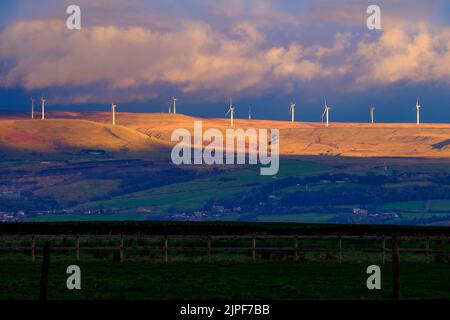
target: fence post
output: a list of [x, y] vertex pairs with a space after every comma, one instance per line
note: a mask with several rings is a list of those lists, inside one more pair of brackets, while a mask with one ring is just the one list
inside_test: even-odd
[[35, 237], [33, 234], [32, 238], [31, 249], [31, 255], [32, 263], [35, 263], [36, 255], [35, 257], [36, 247]]
[[339, 236], [338, 241], [339, 258], [339, 263], [343, 262], [342, 261], [342, 238], [343, 237]]
[[50, 261], [50, 242], [46, 241], [44, 245], [43, 252], [43, 260], [41, 273], [40, 294], [40, 300], [47, 300], [48, 298], [48, 276]]
[[381, 241], [382, 239], [381, 244], [381, 261], [383, 265], [386, 263], [386, 240], [384, 235], [383, 234]]
[[400, 299], [400, 266], [399, 245], [399, 239], [398, 235], [394, 235], [392, 238], [392, 253], [393, 275], [393, 279], [394, 299]]
[[121, 234], [120, 243], [120, 262], [123, 262], [124, 260], [124, 243], [123, 234]]
[[211, 241], [211, 237], [208, 237], [208, 262], [211, 262], [212, 258], [211, 253], [212, 245]]
[[299, 251], [298, 253], [299, 245], [298, 236], [296, 236], [295, 239], [294, 247], [295, 253], [295, 261], [298, 261], [299, 259]]
[[256, 261], [256, 239], [257, 238], [253, 237], [252, 242], [252, 260], [254, 264]]
[[80, 259], [80, 242], [79, 235], [77, 235], [76, 238], [76, 249], [75, 247], [76, 255], [76, 260], [79, 261]]
[[164, 239], [164, 262], [167, 263], [168, 261], [168, 239], [166, 236]]

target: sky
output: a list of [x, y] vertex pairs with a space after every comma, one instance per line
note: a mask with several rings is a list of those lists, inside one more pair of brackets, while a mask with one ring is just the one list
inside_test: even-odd
[[[277, 0], [158, 1], [136, 0], [70, 0], [2, 0], [0, 4], [0, 110], [28, 111], [31, 97], [46, 96], [48, 110], [109, 110], [111, 102], [117, 103], [118, 111], [145, 112], [167, 112], [170, 98], [174, 95], [178, 97], [177, 110], [188, 115], [224, 117], [231, 95], [236, 109], [236, 116], [246, 118], [251, 107], [253, 118], [289, 120], [289, 102], [296, 102], [296, 118], [301, 121], [319, 121], [325, 97], [331, 108], [330, 117], [332, 121], [368, 122], [370, 106], [375, 106], [377, 122], [415, 122], [415, 100], [420, 97], [422, 122], [450, 122], [450, 2], [443, 0], [414, 0], [376, 1], [381, 10], [381, 30], [369, 30], [366, 25], [368, 5], [373, 1], [337, 0]], [[68, 30], [66, 26], [66, 7], [74, 3], [81, 7], [81, 30]]]

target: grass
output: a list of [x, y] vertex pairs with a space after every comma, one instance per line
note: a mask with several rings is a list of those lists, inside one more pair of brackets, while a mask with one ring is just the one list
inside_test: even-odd
[[430, 200], [429, 211], [432, 212], [424, 213], [426, 206], [426, 201], [408, 201], [392, 202], [381, 204], [378, 208], [381, 210], [397, 210], [412, 213], [422, 213], [425, 215], [430, 215], [434, 212], [450, 212], [450, 200], [441, 199], [443, 200]]
[[36, 196], [52, 197], [57, 199], [61, 202], [67, 202], [72, 201], [81, 202], [85, 202], [92, 198], [104, 195], [117, 189], [120, 185], [120, 180], [113, 180], [89, 179], [87, 180], [82, 180], [70, 183], [43, 188], [35, 192]]
[[1, 164], [2, 168], [9, 168], [22, 167], [32, 165], [36, 163], [34, 161], [26, 160], [20, 160], [18, 161], [2, 161]]
[[[260, 233], [286, 233], [310, 231], [332, 233], [365, 234], [369, 231], [377, 233], [398, 231], [410, 234], [432, 232], [436, 234], [448, 234], [448, 229], [424, 227], [302, 225], [288, 223], [175, 223], [135, 222], [106, 223], [84, 222], [86, 223], [18, 224], [2, 224], [2, 246], [29, 247], [32, 235], [38, 230], [42, 234], [52, 234], [52, 227], [61, 234], [70, 233], [74, 236], [55, 237], [51, 242], [54, 250], [58, 247], [64, 251], [52, 251], [49, 275], [49, 297], [54, 300], [61, 299], [389, 299], [392, 295], [392, 269], [389, 251], [387, 255], [388, 264], [381, 265], [380, 240], [344, 239], [342, 243], [344, 249], [342, 253], [343, 263], [337, 263], [336, 239], [330, 240], [317, 239], [300, 241], [300, 261], [293, 261], [293, 253], [258, 251], [256, 264], [251, 262], [251, 252], [234, 253], [217, 250], [212, 252], [212, 263], [208, 263], [205, 251], [179, 252], [174, 247], [182, 245], [206, 249], [205, 239], [170, 239], [169, 263], [162, 263], [163, 239], [143, 239], [142, 234], [160, 234], [162, 229], [166, 234], [176, 234], [175, 230], [188, 230], [197, 234], [210, 234], [215, 231], [221, 234], [240, 234], [239, 229], [247, 234]], [[402, 297], [408, 299], [450, 299], [450, 272], [448, 254], [432, 255], [402, 251], [403, 248], [425, 248], [425, 241], [402, 241], [400, 245]], [[0, 299], [37, 299], [39, 295], [39, 285], [42, 261], [40, 249], [35, 263], [31, 263], [30, 251], [25, 249], [22, 253], [0, 253], [0, 277], [2, 284]], [[134, 231], [135, 238], [125, 237], [125, 261], [120, 264], [118, 257], [119, 237], [105, 239], [82, 237], [81, 242], [83, 246], [110, 246], [113, 250], [82, 250], [80, 262], [74, 259], [75, 234], [80, 234], [81, 227], [90, 229], [90, 234], [101, 234], [100, 229], [115, 234], [133, 226], [142, 228]], [[81, 267], [82, 291], [70, 291], [66, 289], [66, 268], [73, 263]], [[366, 287], [366, 268], [372, 264], [380, 265], [381, 272], [382, 290], [369, 291]], [[292, 239], [257, 239], [257, 247], [293, 247]], [[431, 249], [448, 249], [450, 243], [436, 240], [431, 242]], [[157, 247], [162, 249], [155, 252], [131, 250], [133, 245]], [[252, 239], [232, 240], [236, 246], [250, 248]], [[213, 249], [229, 245], [229, 240], [213, 240]], [[39, 248], [49, 238], [38, 236], [36, 240]], [[390, 248], [392, 244], [388, 240], [385, 247]], [[365, 252], [370, 247], [374, 252]], [[24, 235], [18, 236], [17, 229]]]
[[[164, 211], [170, 208], [181, 210], [193, 210], [201, 208], [206, 201], [212, 198], [217, 199], [221, 199], [248, 191], [256, 184], [262, 184], [272, 181], [272, 176], [261, 176], [257, 167], [247, 168], [239, 169], [217, 175], [211, 178], [198, 179], [190, 182], [177, 183], [133, 193], [110, 200], [94, 202], [82, 206], [113, 208], [152, 208], [155, 212]], [[324, 165], [303, 161], [286, 159], [282, 159], [282, 165], [280, 171], [279, 177], [299, 176], [303, 175], [327, 170], [332, 168]]]
[[218, 218], [212, 217], [208, 220], [210, 221], [236, 221], [240, 218], [240, 214], [228, 214], [228, 215], [217, 217]]
[[[369, 291], [366, 287], [367, 272], [368, 263], [303, 262], [266, 262], [250, 263], [240, 262], [204, 263], [156, 263], [128, 261], [123, 263], [115, 262], [89, 260], [78, 262], [69, 259], [53, 258], [51, 264], [49, 275], [49, 299], [56, 299], [385, 299], [392, 297], [392, 273], [390, 264], [382, 266], [382, 290]], [[450, 269], [447, 264], [429, 263], [402, 263], [401, 268], [402, 297], [406, 298], [427, 299], [450, 299]], [[2, 289], [0, 293], [0, 299], [37, 299], [39, 295], [39, 285], [41, 260], [34, 264], [26, 260], [15, 258], [4, 259], [0, 260], [0, 276], [2, 280]], [[76, 264], [81, 267], [82, 279], [82, 290], [68, 291], [65, 286], [66, 269], [69, 264]]]
[[433, 183], [428, 181], [405, 181], [407, 182], [392, 183], [384, 184], [385, 188], [405, 188], [418, 187], [433, 186]]
[[[167, 187], [163, 192], [159, 187], [150, 194], [132, 195], [107, 201], [101, 201], [93, 203], [98, 207], [113, 208], [150, 208], [155, 211], [163, 211], [169, 208], [173, 208], [181, 210], [186, 210], [195, 209], [201, 207], [203, 203], [213, 196], [223, 197], [242, 192], [241, 188], [228, 188], [219, 193], [219, 191], [213, 188], [202, 190], [196, 188], [195, 183], [188, 183], [188, 185], [194, 186], [191, 190], [188, 186], [184, 191], [180, 190], [175, 190], [172, 194]], [[176, 187], [183, 187], [179, 185]]]
[[[333, 167], [313, 162], [298, 160], [282, 158], [280, 160], [279, 171], [277, 175], [278, 178], [294, 177], [298, 177], [313, 173], [316, 173], [326, 171], [333, 169]], [[267, 182], [271, 181], [272, 176], [260, 176], [259, 166], [241, 170], [236, 171], [231, 175], [242, 183]]]
[[446, 211], [450, 212], [450, 200], [431, 200], [430, 203], [430, 210], [433, 211]]
[[309, 214], [291, 214], [269, 215], [258, 215], [258, 221], [265, 222], [301, 222], [322, 223], [326, 223], [330, 219], [334, 217], [334, 214], [316, 214], [313, 213]]
[[425, 207], [425, 202], [423, 201], [402, 201], [398, 202], [392, 202], [381, 204], [378, 208], [378, 209], [383, 210], [395, 210], [413, 212], [423, 212]]
[[447, 217], [450, 219], [450, 213], [433, 213], [435, 212], [421, 213], [407, 212], [401, 214], [401, 221], [405, 222], [409, 222], [413, 221], [417, 219], [424, 219], [429, 218], [436, 217], [440, 218]]
[[285, 159], [280, 159], [280, 168], [278, 176], [282, 178], [291, 177], [302, 176], [306, 174], [315, 173], [323, 171], [327, 171], [333, 169], [333, 167], [313, 162], [303, 161], [299, 160]]
[[79, 222], [88, 221], [120, 221], [124, 220], [131, 221], [140, 221], [145, 220], [145, 214], [133, 213], [128, 214], [124, 213], [117, 213], [119, 214], [97, 215], [69, 214], [49, 214], [37, 216], [31, 216], [26, 219], [27, 222], [58, 222], [81, 221]]

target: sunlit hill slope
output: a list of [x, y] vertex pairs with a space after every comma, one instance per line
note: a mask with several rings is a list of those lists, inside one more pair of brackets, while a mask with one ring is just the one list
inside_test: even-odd
[[[202, 120], [204, 130], [208, 128], [217, 128], [223, 131], [229, 127], [229, 119], [214, 119], [196, 118], [183, 115], [163, 114], [117, 113], [117, 126], [111, 126], [111, 113], [91, 112], [60, 112], [56, 111], [48, 113], [46, 121], [27, 119], [25, 114], [5, 116], [0, 114], [0, 150], [52, 152], [69, 148], [77, 149], [88, 148], [102, 149], [114, 152], [126, 150], [132, 152], [153, 151], [172, 145], [170, 138], [172, 131], [178, 128], [185, 128], [192, 131], [194, 120]], [[344, 123], [331, 123], [328, 128], [321, 123], [311, 123], [297, 122], [293, 124], [287, 121], [251, 120], [236, 119], [235, 128], [280, 129], [280, 154], [285, 155], [336, 155], [360, 157], [450, 157], [450, 124], [404, 124], [392, 123], [386, 124]]]

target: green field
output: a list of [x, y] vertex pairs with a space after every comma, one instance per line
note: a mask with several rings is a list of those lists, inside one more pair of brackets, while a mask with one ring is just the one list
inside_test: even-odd
[[427, 213], [421, 213], [405, 212], [407, 213], [402, 213], [401, 218], [402, 221], [406, 222], [415, 220], [419, 219], [423, 219], [429, 217], [445, 217], [450, 218], [450, 213], [435, 213], [431, 212]]
[[301, 223], [299, 222], [320, 223], [326, 223], [330, 219], [334, 217], [334, 214], [316, 214], [312, 213], [312, 214], [284, 214], [276, 215], [262, 215], [258, 216], [258, 221], [265, 222], [294, 222]]
[[100, 215], [74, 214], [50, 214], [38, 216], [33, 216], [26, 219], [27, 222], [64, 222], [77, 221], [81, 222], [88, 221], [140, 221], [145, 220], [145, 215], [138, 213], [129, 213], [131, 214], [123, 213], [119, 213], [117, 214]]
[[86, 202], [95, 197], [102, 196], [119, 188], [120, 184], [120, 180], [105, 180], [98, 179], [94, 180], [79, 180], [72, 183], [68, 183], [61, 185], [57, 185], [40, 189], [34, 193], [38, 196], [52, 197], [64, 202], [76, 201], [77, 202]]
[[384, 210], [395, 210], [413, 212], [423, 212], [425, 207], [425, 202], [423, 201], [403, 201], [399, 202], [392, 202], [383, 204], [379, 206], [379, 209]]
[[[131, 262], [85, 261], [78, 262], [68, 259], [55, 258], [51, 263], [49, 274], [49, 299], [385, 299], [392, 298], [392, 273], [390, 264], [382, 266], [382, 290], [369, 291], [366, 287], [366, 269], [368, 264], [347, 263], [341, 264], [330, 262], [307, 262], [237, 263], [167, 263]], [[401, 286], [403, 298], [428, 299], [450, 299], [450, 269], [447, 264], [405, 263], [401, 265]], [[0, 293], [0, 299], [35, 299], [39, 298], [40, 261], [34, 264], [26, 260], [15, 258], [0, 258], [0, 276], [2, 280], [2, 289]], [[65, 288], [66, 269], [69, 264], [78, 264], [82, 269], [82, 289], [78, 291], [70, 291]]]
[[[401, 201], [399, 202], [393, 202], [385, 203], [379, 206], [379, 209], [386, 210], [395, 210], [411, 212], [424, 212], [427, 206], [426, 201]], [[430, 200], [429, 203], [428, 211], [439, 211], [450, 212], [450, 200]]]
[[[12, 213], [13, 219], [20, 221], [80, 221], [173, 220], [236, 221], [338, 223], [351, 223], [447, 225], [450, 221], [450, 185], [442, 163], [426, 164], [419, 161], [411, 164], [397, 158], [386, 172], [382, 165], [385, 160], [315, 157], [292, 157], [280, 159], [280, 172], [275, 176], [261, 176], [259, 166], [202, 166], [174, 166], [142, 159], [126, 158], [122, 152], [120, 157], [109, 155], [96, 159], [75, 157], [63, 161], [57, 157], [26, 160], [14, 159], [3, 161], [5, 178], [8, 182], [8, 192], [0, 193], [0, 211]], [[352, 208], [363, 208], [369, 210], [370, 215], [354, 217]], [[386, 211], [393, 211], [396, 216]]]
[[[118, 197], [112, 200], [93, 202], [84, 205], [81, 207], [128, 208], [151, 208], [157, 212], [166, 210], [172, 208], [179, 210], [191, 210], [201, 208], [206, 201], [210, 199], [222, 199], [234, 195], [244, 193], [252, 188], [256, 184], [262, 184], [273, 181], [272, 176], [261, 176], [259, 173], [259, 168], [253, 168], [241, 169], [219, 174], [209, 178], [199, 179], [188, 182], [176, 183], [160, 187], [137, 192]], [[332, 167], [305, 161], [284, 159], [280, 165], [280, 171], [278, 177], [297, 177], [328, 170]]]
[[[408, 299], [450, 299], [450, 243], [441, 237], [450, 235], [447, 227], [429, 227], [374, 225], [339, 225], [320, 224], [216, 222], [66, 222], [62, 223], [9, 223], [0, 225], [2, 251], [0, 255], [0, 277], [2, 284], [0, 299], [38, 299], [42, 260], [42, 248], [45, 242], [51, 241], [51, 248], [48, 289], [50, 299], [341, 299], [392, 299], [391, 238], [386, 239], [386, 265], [381, 262], [382, 237], [400, 233], [403, 237], [420, 236], [417, 240], [400, 240], [400, 276], [402, 297]], [[81, 266], [81, 291], [66, 290], [66, 268], [73, 264]], [[367, 267], [374, 264], [381, 267], [382, 290], [369, 291], [366, 286]], [[429, 248], [435, 251], [428, 254], [424, 252], [427, 236], [440, 237], [429, 242]], [[164, 262], [164, 235], [168, 235], [167, 263]], [[221, 235], [211, 240], [210, 260], [208, 255], [207, 236]], [[36, 243], [36, 263], [31, 262], [32, 243]], [[76, 260], [76, 242], [80, 238], [80, 260]], [[328, 238], [306, 238], [307, 235], [328, 236]], [[256, 238], [254, 263], [251, 247]], [[337, 234], [351, 236], [338, 241]], [[295, 235], [305, 235], [299, 241]], [[124, 250], [119, 250], [122, 239]], [[363, 238], [370, 235], [378, 238]], [[406, 251], [412, 248], [419, 252]], [[124, 259], [120, 262], [121, 251]]]
[[431, 200], [430, 203], [430, 210], [433, 211], [445, 211], [450, 212], [450, 200]]

